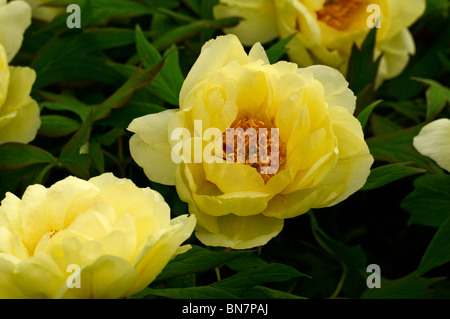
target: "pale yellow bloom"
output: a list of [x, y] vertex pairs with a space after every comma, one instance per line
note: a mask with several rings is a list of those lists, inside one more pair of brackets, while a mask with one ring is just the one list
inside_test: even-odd
[[138, 188], [131, 180], [115, 178], [110, 172], [86, 181], [73, 177], [69, 177], [56, 183], [49, 188], [39, 185], [29, 186], [21, 199], [8, 192], [0, 207], [0, 298], [124, 298], [140, 291], [153, 281], [173, 256], [186, 250], [188, 246], [179, 247], [193, 232], [195, 225], [195, 217], [180, 216], [171, 220], [169, 207], [159, 193], [148, 188]]
[[34, 139], [40, 126], [39, 108], [35, 100], [30, 97], [32, 86], [36, 78], [35, 71], [27, 67], [18, 67], [8, 66], [6, 54], [2, 45], [0, 45], [0, 144], [12, 142], [28, 143]]
[[[315, 64], [324, 64], [337, 68], [345, 74], [347, 69], [348, 61], [353, 43], [360, 45], [379, 16], [380, 22], [376, 41], [375, 58], [383, 54], [380, 65], [377, 81], [377, 86], [384, 80], [397, 76], [406, 67], [410, 55], [415, 53], [414, 41], [408, 29], [423, 13], [425, 9], [425, 0], [250, 0], [253, 6], [250, 11], [247, 1], [221, 0], [219, 5], [214, 8], [215, 17], [239, 16], [243, 17], [245, 22], [232, 29], [224, 30], [237, 35], [248, 45], [258, 42], [266, 42], [275, 38], [275, 32], [283, 38], [295, 33], [297, 34], [287, 46], [289, 57], [300, 66], [307, 66]], [[263, 38], [263, 33], [271, 36]], [[254, 12], [263, 12], [266, 14], [258, 14]], [[266, 31], [269, 27], [271, 32]], [[379, 12], [374, 7], [379, 8]]]
[[419, 133], [413, 140], [413, 145], [422, 155], [427, 156], [434, 160], [439, 166], [450, 172], [450, 119], [446, 118], [441, 118], [443, 119], [436, 120], [424, 126]]
[[8, 63], [10, 62], [20, 49], [23, 39], [23, 35], [25, 31], [31, 23], [31, 9], [29, 5], [22, 1], [11, 1], [6, 4], [6, 0], [0, 0], [0, 45], [3, 45], [6, 51]]
[[[341, 73], [329, 67], [317, 66], [299, 69], [295, 63], [281, 62], [270, 65], [263, 47], [257, 43], [247, 55], [237, 37], [229, 34], [207, 42], [203, 47], [201, 54], [187, 76], [180, 93], [180, 109], [151, 114], [134, 120], [127, 129], [135, 133], [130, 140], [130, 150], [135, 161], [142, 167], [149, 178], [156, 182], [176, 186], [180, 198], [189, 204], [190, 213], [196, 215], [198, 223], [196, 235], [206, 245], [231, 247], [238, 250], [263, 245], [282, 230], [284, 220], [305, 213], [310, 209], [332, 206], [344, 200], [363, 186], [369, 174], [373, 159], [365, 142], [360, 122], [353, 116], [356, 99]], [[216, 128], [220, 135], [228, 128], [279, 128], [279, 144], [271, 136], [269, 144], [278, 144], [278, 169], [263, 174], [263, 160], [256, 163], [224, 162], [222, 140], [206, 136], [207, 129]], [[194, 145], [200, 141], [201, 152], [207, 155], [201, 163], [195, 163], [200, 159], [194, 151], [194, 160], [183, 150], [180, 163], [174, 162], [171, 152], [178, 143], [171, 134], [180, 128], [186, 128], [191, 138], [184, 140]], [[220, 160], [211, 163], [206, 160], [211, 153], [210, 146], [218, 146]], [[201, 121], [201, 129], [196, 121]]]
[[[31, 6], [33, 18], [44, 21], [49, 22], [53, 20], [56, 16], [64, 12], [61, 8], [46, 5], [51, 2], [53, 1], [51, 0], [22, 0], [25, 1]], [[72, 2], [75, 3], [77, 2]]]

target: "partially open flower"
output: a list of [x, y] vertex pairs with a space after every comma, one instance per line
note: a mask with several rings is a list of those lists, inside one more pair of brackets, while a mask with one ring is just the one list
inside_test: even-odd
[[219, 5], [214, 9], [215, 17], [220, 18], [232, 16], [240, 16], [244, 18], [243, 22], [238, 26], [224, 31], [237, 34], [244, 44], [251, 45], [257, 42], [266, 42], [274, 39], [277, 35], [283, 38], [295, 33], [296, 35], [287, 46], [289, 57], [300, 66], [307, 66], [319, 63], [328, 65], [338, 69], [345, 74], [353, 42], [360, 45], [372, 27], [378, 27], [375, 52], [376, 59], [382, 54], [377, 81], [378, 86], [383, 80], [398, 76], [407, 64], [410, 55], [415, 53], [414, 41], [408, 29], [423, 13], [425, 9], [425, 0], [253, 0], [247, 1], [221, 0]]
[[198, 222], [196, 235], [204, 244], [242, 249], [263, 245], [281, 231], [284, 220], [305, 213], [312, 208], [328, 207], [339, 203], [363, 186], [369, 174], [373, 159], [365, 142], [360, 122], [353, 116], [356, 99], [341, 73], [329, 67], [317, 66], [299, 69], [295, 63], [280, 62], [271, 66], [261, 45], [257, 43], [247, 55], [237, 37], [230, 34], [207, 42], [180, 90], [180, 110], [169, 110], [135, 119], [128, 128], [136, 134], [130, 140], [131, 154], [150, 179], [157, 182], [176, 186], [180, 198], [189, 203], [190, 212], [196, 215]]
[[155, 279], [172, 257], [188, 247], [180, 246], [192, 233], [195, 226], [195, 217], [184, 215], [171, 220], [169, 208], [159, 193], [148, 188], [142, 189], [134, 185], [130, 180], [117, 178], [107, 173], [86, 181], [73, 177], [69, 177], [56, 183], [49, 188], [39, 185], [29, 186], [21, 199], [8, 192], [0, 207], [0, 298], [123, 298], [139, 292]]

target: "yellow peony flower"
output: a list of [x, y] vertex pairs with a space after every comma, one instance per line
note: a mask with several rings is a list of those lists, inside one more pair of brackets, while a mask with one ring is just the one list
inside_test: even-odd
[[276, 38], [275, 34], [283, 38], [292, 34], [297, 33], [287, 46], [289, 57], [300, 66], [304, 67], [315, 64], [324, 64], [337, 68], [345, 74], [353, 43], [360, 45], [379, 17], [379, 28], [377, 34], [375, 53], [376, 58], [383, 54], [380, 64], [377, 80], [377, 86], [384, 80], [397, 76], [406, 67], [410, 55], [415, 53], [414, 41], [408, 29], [423, 13], [425, 9], [425, 0], [253, 0], [247, 1], [221, 0], [219, 5], [214, 8], [215, 17], [220, 18], [232, 16], [240, 16], [245, 19], [239, 26], [224, 31], [236, 34], [247, 45], [251, 45], [257, 42], [266, 42]]
[[[180, 110], [169, 110], [135, 119], [127, 129], [135, 133], [130, 140], [131, 155], [152, 181], [175, 186], [181, 199], [188, 202], [190, 213], [197, 216], [196, 236], [206, 245], [245, 249], [265, 244], [282, 230], [284, 220], [305, 213], [310, 209], [335, 205], [348, 197], [364, 185], [369, 174], [373, 159], [365, 142], [360, 122], [353, 116], [356, 99], [341, 73], [329, 67], [317, 66], [299, 69], [295, 63], [280, 62], [270, 66], [262, 45], [256, 44], [247, 55], [237, 37], [229, 34], [204, 44], [201, 54], [187, 76], [180, 93]], [[259, 130], [256, 140], [263, 141], [255, 145], [260, 157], [251, 161], [249, 143], [245, 142], [244, 152], [239, 151], [239, 139], [227, 140], [222, 138], [231, 129], [239, 130]], [[179, 147], [181, 141], [172, 138], [180, 132], [184, 135], [184, 150]], [[238, 161], [243, 154], [247, 161]], [[188, 145], [194, 146], [194, 153]], [[270, 162], [266, 158], [270, 152]]]
[[446, 118], [441, 118], [443, 119], [436, 120], [424, 126], [419, 133], [413, 140], [413, 145], [422, 155], [427, 156], [434, 160], [439, 166], [450, 172], [450, 119]]
[[21, 47], [24, 33], [31, 23], [31, 9], [29, 5], [22, 1], [11, 1], [6, 4], [6, 0], [0, 0], [0, 45], [3, 45], [6, 51], [8, 63], [10, 62], [17, 53]]
[[8, 65], [6, 53], [2, 45], [0, 45], [0, 144], [8, 142], [13, 142], [28, 143], [34, 139], [40, 126], [39, 108], [37, 102], [30, 97], [31, 89], [36, 77], [35, 71], [27, 67], [13, 67]]
[[193, 232], [195, 225], [195, 217], [181, 216], [171, 220], [169, 208], [160, 194], [148, 188], [140, 189], [129, 180], [116, 178], [110, 172], [86, 181], [70, 176], [48, 188], [40, 185], [29, 186], [21, 199], [8, 192], [0, 207], [0, 298], [123, 298], [138, 292], [147, 286], [162, 270], [174, 254], [183, 252], [190, 247], [180, 246]]
[[[25, 1], [30, 5], [32, 9], [32, 13], [33, 17], [39, 20], [45, 21], [48, 22], [52, 21], [55, 17], [63, 12], [64, 12], [61, 8], [49, 6], [47, 4], [53, 1], [51, 0], [22, 0]], [[72, 2], [75, 3], [77, 2]]]

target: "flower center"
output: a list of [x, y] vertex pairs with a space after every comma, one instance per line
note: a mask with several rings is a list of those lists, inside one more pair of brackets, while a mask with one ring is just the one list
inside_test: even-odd
[[49, 237], [50, 239], [59, 232], [59, 230], [55, 230], [51, 229], [50, 232], [50, 236]]
[[316, 12], [319, 20], [334, 28], [339, 30], [343, 30], [347, 29], [353, 20], [355, 16], [359, 13], [362, 8], [365, 1], [363, 0], [327, 0], [324, 5], [323, 8]]
[[243, 163], [255, 168], [262, 177], [266, 184], [280, 169], [284, 168], [286, 161], [286, 149], [285, 144], [280, 141], [278, 129], [274, 127], [273, 123], [267, 119], [254, 118], [246, 116], [242, 116], [237, 118], [223, 134], [223, 158], [230, 163]]

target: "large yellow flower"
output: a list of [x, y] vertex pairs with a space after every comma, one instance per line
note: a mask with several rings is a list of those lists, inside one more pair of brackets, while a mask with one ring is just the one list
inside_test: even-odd
[[[356, 99], [341, 73], [329, 67], [318, 65], [299, 70], [295, 63], [280, 62], [271, 66], [261, 45], [257, 43], [247, 55], [237, 37], [229, 34], [207, 42], [180, 90], [180, 110], [169, 110], [135, 119], [128, 128], [135, 133], [130, 140], [131, 154], [152, 181], [175, 186], [181, 199], [189, 203], [190, 213], [195, 214], [198, 221], [196, 236], [207, 245], [242, 249], [263, 245], [282, 230], [284, 219], [300, 215], [312, 208], [328, 207], [341, 202], [364, 185], [373, 160], [365, 141], [360, 123], [353, 115]], [[227, 129], [257, 130], [256, 140], [261, 141], [256, 146], [260, 157], [253, 157], [253, 162], [248, 155], [255, 151], [246, 147], [252, 144], [247, 140], [243, 153], [239, 150], [239, 139], [225, 140]], [[184, 151], [175, 137], [181, 132], [184, 136]], [[267, 164], [264, 148], [271, 157]], [[246, 155], [246, 162], [238, 160], [241, 155]], [[194, 148], [192, 153], [189, 144]]]
[[6, 0], [0, 0], [0, 45], [3, 45], [6, 51], [8, 62], [10, 62], [19, 50], [22, 44], [23, 39], [23, 35], [25, 31], [31, 23], [31, 8], [25, 1], [11, 1], [6, 4]]
[[36, 77], [35, 71], [27, 67], [13, 67], [8, 65], [6, 53], [2, 45], [0, 43], [0, 144], [8, 142], [13, 142], [28, 143], [34, 139], [40, 126], [39, 108], [35, 100], [30, 97], [31, 89]]
[[21, 199], [8, 192], [0, 207], [0, 298], [123, 298], [138, 292], [147, 286], [162, 270], [174, 254], [183, 252], [188, 246], [179, 247], [193, 232], [195, 225], [195, 217], [180, 216], [170, 221], [170, 210], [160, 194], [148, 188], [142, 189], [137, 187], [130, 180], [117, 178], [107, 173], [86, 181], [70, 177], [56, 183], [49, 188], [39, 185], [29, 186]]
[[277, 36], [286, 37], [296, 32], [296, 35], [287, 46], [290, 58], [300, 66], [307, 66], [319, 63], [328, 65], [340, 69], [345, 75], [349, 57], [353, 43], [360, 45], [379, 17], [379, 28], [376, 41], [375, 58], [383, 54], [380, 65], [377, 81], [377, 86], [384, 80], [397, 76], [405, 67], [409, 60], [409, 55], [415, 53], [414, 41], [408, 29], [423, 13], [425, 9], [425, 0], [251, 0], [247, 1], [221, 0], [219, 5], [215, 7], [214, 13], [217, 18], [232, 16], [244, 16], [244, 22], [237, 26], [224, 31], [236, 34], [246, 45], [273, 40]]

